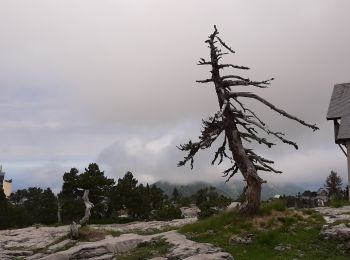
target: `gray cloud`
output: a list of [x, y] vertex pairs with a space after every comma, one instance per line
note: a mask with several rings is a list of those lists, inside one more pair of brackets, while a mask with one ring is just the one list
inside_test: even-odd
[[[210, 1], [151, 1], [44, 1], [33, 1], [19, 4], [14, 1], [0, 3], [0, 90], [0, 125], [1, 159], [10, 176], [12, 171], [18, 180], [33, 185], [41, 185], [41, 177], [35, 177], [31, 172], [42, 171], [30, 165], [34, 164], [49, 169], [42, 174], [52, 177], [52, 185], [59, 185], [57, 174], [70, 167], [86, 167], [88, 162], [97, 161], [104, 165], [109, 176], [119, 177], [127, 170], [132, 170], [146, 181], [168, 178], [177, 181], [217, 178], [220, 168], [208, 167], [209, 152], [199, 158], [194, 171], [190, 173], [187, 168], [176, 168], [176, 162], [184, 156], [174, 146], [198, 135], [201, 119], [216, 112], [217, 103], [213, 86], [196, 84], [195, 80], [208, 78], [208, 69], [195, 65], [199, 57], [207, 57], [208, 53], [204, 41], [216, 23], [223, 38], [238, 53], [225, 59], [235, 64], [248, 65], [253, 69], [243, 74], [257, 80], [276, 77], [269, 89], [256, 91], [277, 105], [306, 120], [320, 125], [321, 130], [317, 133], [284, 119], [257, 104], [248, 102], [273, 129], [281, 130], [300, 144], [300, 150], [296, 152], [283, 144], [271, 150], [257, 149], [276, 161], [276, 166], [285, 171], [284, 175], [271, 178], [299, 182], [323, 179], [332, 168], [345, 175], [345, 162], [333, 142], [332, 125], [324, 120], [333, 84], [349, 81], [348, 70], [350, 57], [348, 29], [350, 25], [347, 12], [350, 5], [347, 1], [242, 1], [222, 1], [215, 5]], [[127, 147], [139, 148], [140, 155], [128, 153]]]

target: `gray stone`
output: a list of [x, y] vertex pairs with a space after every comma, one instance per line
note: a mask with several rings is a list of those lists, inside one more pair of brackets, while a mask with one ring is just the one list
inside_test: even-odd
[[245, 234], [247, 235], [238, 236], [240, 235], [234, 235], [230, 237], [229, 242], [232, 244], [251, 244], [252, 242], [252, 236], [254, 235], [250, 234]]
[[280, 244], [276, 246], [275, 245], [274, 250], [280, 251], [284, 251], [289, 250], [291, 249], [291, 245], [289, 244], [286, 245]]

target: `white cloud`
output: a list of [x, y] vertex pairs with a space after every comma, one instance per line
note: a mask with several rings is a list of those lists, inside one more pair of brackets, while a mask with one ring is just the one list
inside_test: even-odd
[[173, 140], [174, 140], [174, 137], [169, 135], [166, 135], [158, 139], [156, 139], [151, 141], [146, 144], [146, 149], [155, 154], [158, 154], [171, 145]]

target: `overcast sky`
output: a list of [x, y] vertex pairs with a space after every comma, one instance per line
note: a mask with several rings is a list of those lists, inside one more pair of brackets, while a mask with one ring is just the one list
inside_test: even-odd
[[291, 113], [319, 126], [321, 130], [316, 132], [281, 117], [268, 109], [249, 103], [273, 129], [283, 131], [300, 145], [299, 151], [282, 143], [271, 149], [255, 146], [264, 156], [276, 161], [275, 167], [285, 172], [281, 175], [261, 173], [263, 178], [275, 182], [292, 182], [306, 186], [323, 182], [333, 168], [346, 180], [346, 160], [339, 148], [334, 144], [332, 123], [325, 120], [333, 85], [337, 83], [349, 82], [350, 42], [349, 1], [296, 0], [234, 1], [179, 0], [71, 1], [0, 1], [0, 160], [8, 177], [13, 179], [15, 188], [32, 186], [51, 187], [56, 191], [60, 189], [63, 173], [73, 167], [83, 170], [92, 162], [97, 162], [107, 175], [116, 179], [123, 176], [126, 171], [131, 171], [142, 182], [153, 182], [161, 179], [179, 182], [188, 182], [196, 180], [224, 181], [219, 174], [226, 166], [211, 166], [210, 161], [215, 149], [198, 155], [194, 170], [176, 166], [185, 154], [176, 149], [176, 145], [198, 137], [202, 119], [218, 111], [216, 95], [212, 85], [198, 85], [195, 81], [209, 77], [208, 68], [195, 65], [200, 57], [208, 57], [208, 48], [204, 42], [216, 24], [222, 37], [237, 53], [227, 57], [225, 62], [252, 67], [244, 74], [255, 80], [275, 78], [269, 89], [259, 90], [258, 94]]

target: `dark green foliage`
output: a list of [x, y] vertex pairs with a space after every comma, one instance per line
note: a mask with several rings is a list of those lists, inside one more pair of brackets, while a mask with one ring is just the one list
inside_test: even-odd
[[202, 219], [210, 216], [227, 207], [232, 201], [231, 199], [217, 193], [215, 188], [214, 187], [210, 187], [208, 188], [200, 189], [197, 193], [193, 195], [193, 200], [194, 198], [195, 203], [199, 208], [202, 211], [198, 213], [198, 217]]
[[178, 219], [182, 218], [182, 213], [179, 207], [177, 207], [173, 205], [167, 205], [169, 206], [165, 206], [157, 211], [156, 212], [154, 218], [154, 219], [164, 221], [175, 219]]
[[95, 163], [91, 163], [85, 170], [85, 172], [80, 174], [76, 168], [72, 168], [70, 172], [66, 172], [63, 177], [63, 181], [62, 191], [58, 194], [62, 207], [62, 221], [65, 223], [69, 223], [74, 220], [75, 221], [79, 220], [84, 214], [85, 207], [81, 198], [83, 194], [83, 190], [89, 190], [89, 199], [94, 205], [91, 211], [92, 218], [100, 218], [105, 217], [108, 213], [108, 198], [115, 181], [104, 176], [104, 172], [99, 170], [99, 166]]
[[173, 189], [172, 196], [171, 200], [176, 204], [177, 204], [181, 201], [182, 197], [182, 196], [179, 192], [177, 188], [176, 187]]
[[338, 208], [348, 205], [350, 205], [350, 202], [347, 200], [343, 200], [335, 198], [331, 198], [329, 202], [328, 203], [329, 206], [331, 207]]
[[134, 206], [138, 203], [137, 200], [137, 191], [136, 193], [137, 185], [138, 181], [136, 180], [131, 172], [127, 172], [124, 176], [123, 178], [119, 178], [116, 186], [112, 187], [109, 206], [111, 212], [112, 211], [117, 212], [121, 210], [125, 210]]
[[1, 187], [0, 189], [0, 229], [3, 229], [7, 227], [8, 226], [9, 218], [8, 202], [4, 193], [3, 189]]
[[335, 171], [331, 171], [330, 175], [327, 178], [324, 186], [325, 186], [326, 189], [329, 197], [333, 197], [339, 199], [343, 197], [342, 184], [342, 179]]
[[44, 190], [40, 188], [30, 187], [31, 188], [19, 190], [11, 194], [9, 198], [9, 202], [7, 204], [7, 210], [9, 218], [6, 223], [6, 227], [22, 227], [36, 223], [47, 224], [53, 224], [57, 222], [57, 198], [53, 193], [50, 188]]
[[92, 218], [99, 218], [104, 217], [107, 211], [107, 198], [110, 192], [112, 187], [115, 183], [113, 179], [109, 179], [105, 176], [103, 171], [100, 171], [99, 167], [96, 163], [92, 163], [84, 170], [86, 171], [78, 176], [78, 189], [89, 190], [89, 199], [94, 205], [93, 209], [91, 210]]
[[79, 171], [75, 168], [73, 168], [68, 172], [64, 173], [63, 178], [63, 182], [62, 191], [58, 195], [61, 205], [61, 214], [63, 223], [69, 223], [72, 221], [77, 221], [83, 216], [84, 212], [84, 203], [80, 198], [78, 194], [78, 186], [79, 180], [78, 175]]
[[23, 207], [27, 213], [29, 217], [29, 223], [35, 223], [52, 224], [57, 221], [57, 199], [49, 187], [45, 190], [35, 187], [31, 187], [27, 189], [19, 190], [10, 196], [10, 200], [16, 202], [13, 204], [19, 207]]
[[122, 210], [126, 211], [130, 217], [138, 219], [149, 219], [153, 216], [151, 213], [159, 210], [163, 208], [164, 203], [167, 199], [162, 190], [155, 186], [150, 187], [147, 183], [146, 187], [142, 184], [138, 185], [138, 181], [136, 180], [131, 172], [127, 172], [123, 178], [119, 179], [117, 185], [113, 187], [111, 194], [110, 203], [112, 209], [115, 212]]
[[18, 205], [14, 205], [10, 203], [9, 206], [9, 216], [10, 216], [7, 228], [11, 227], [20, 228], [33, 224], [28, 212], [27, 211], [23, 206]]
[[57, 199], [50, 188], [48, 188], [42, 192], [41, 201], [39, 211], [40, 213], [39, 222], [43, 224], [53, 224], [57, 222]]

